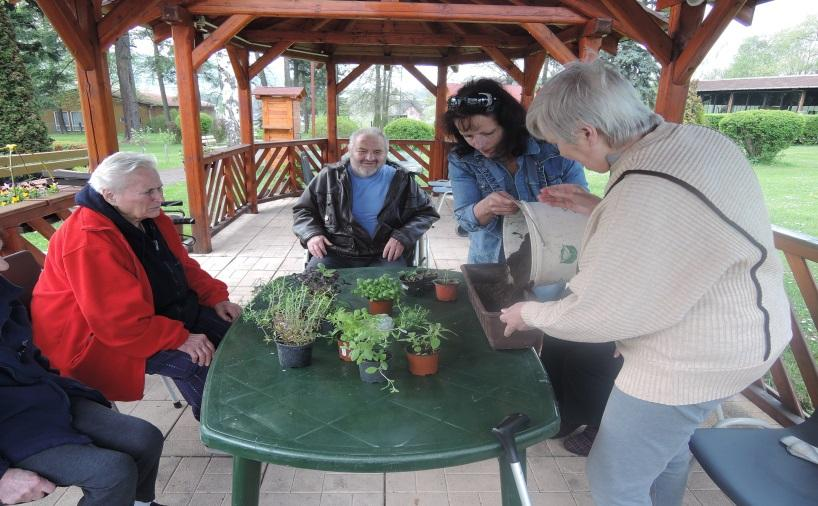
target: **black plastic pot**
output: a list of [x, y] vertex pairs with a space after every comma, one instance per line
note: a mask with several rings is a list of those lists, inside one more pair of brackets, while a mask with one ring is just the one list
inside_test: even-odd
[[420, 296], [432, 289], [434, 277], [430, 276], [424, 278], [412, 281], [408, 281], [401, 277], [400, 276], [401, 286], [408, 295], [416, 296]]
[[376, 371], [372, 373], [366, 372], [367, 368], [374, 367], [377, 369], [379, 366], [379, 362], [375, 361], [362, 361], [359, 365], [358, 363], [360, 379], [364, 382], [369, 383], [378, 383], [385, 382], [386, 378], [382, 375], [380, 370], [376, 370]]
[[278, 355], [280, 365], [285, 368], [297, 368], [309, 366], [311, 362], [313, 347], [313, 343], [302, 345], [292, 345], [281, 343], [277, 341], [276, 344]]

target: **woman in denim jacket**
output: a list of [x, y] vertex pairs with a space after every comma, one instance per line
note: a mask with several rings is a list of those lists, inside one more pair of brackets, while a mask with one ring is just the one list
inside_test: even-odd
[[519, 212], [515, 200], [536, 202], [541, 188], [557, 184], [574, 183], [588, 189], [583, 169], [579, 163], [561, 157], [555, 145], [531, 138], [525, 126], [525, 109], [498, 83], [490, 79], [480, 79], [466, 84], [449, 101], [448, 110], [443, 117], [445, 128], [457, 143], [448, 158], [456, 218], [459, 226], [469, 234], [470, 242], [468, 263], [497, 263], [505, 260], [502, 243], [503, 216]]

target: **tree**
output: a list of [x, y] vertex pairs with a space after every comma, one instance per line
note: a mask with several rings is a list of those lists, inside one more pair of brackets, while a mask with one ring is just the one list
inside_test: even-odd
[[168, 57], [167, 53], [172, 53], [172, 46], [166, 41], [158, 43], [154, 42], [152, 31], [147, 29], [134, 29], [132, 33], [133, 38], [138, 40], [149, 41], [152, 47], [152, 55], [135, 55], [132, 62], [135, 74], [140, 76], [145, 75], [150, 76], [150, 81], [155, 80], [159, 89], [165, 125], [166, 130], [173, 130], [174, 122], [170, 112], [165, 83], [170, 82], [175, 82], [175, 66], [172, 55]]
[[50, 150], [52, 140], [48, 137], [46, 125], [38, 115], [34, 98], [32, 82], [22, 58], [16, 40], [14, 28], [5, 8], [0, 8], [0, 146], [16, 143], [18, 151], [41, 151]]
[[139, 110], [137, 100], [137, 94], [132, 63], [129, 34], [125, 33], [115, 42], [115, 59], [124, 119], [124, 138], [126, 142], [130, 142], [133, 132], [141, 128], [141, 121], [139, 115]]
[[697, 92], [699, 82], [694, 80], [690, 82], [683, 118], [683, 123], [689, 123], [702, 125], [705, 124], [705, 116], [703, 103]]
[[600, 53], [599, 57], [617, 67], [622, 74], [637, 90], [642, 100], [652, 108], [655, 104], [660, 68], [656, 61], [649, 52], [637, 43], [629, 39], [624, 39], [620, 41], [617, 54], [612, 56], [604, 52]]
[[818, 73], [818, 17], [810, 16], [797, 26], [765, 37], [756, 36], [747, 38], [739, 47], [734, 59], [728, 67], [722, 71], [716, 73], [716, 77], [732, 78], [789, 75], [798, 75]]

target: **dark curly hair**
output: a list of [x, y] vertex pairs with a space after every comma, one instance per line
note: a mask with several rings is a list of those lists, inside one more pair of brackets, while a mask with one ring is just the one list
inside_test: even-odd
[[499, 82], [484, 78], [470, 81], [463, 85], [454, 96], [459, 97], [475, 97], [482, 93], [487, 93], [493, 96], [496, 102], [491, 111], [487, 112], [484, 106], [462, 104], [457, 107], [448, 109], [442, 118], [444, 128], [448, 134], [456, 140], [455, 152], [461, 157], [474, 151], [459, 132], [456, 123], [468, 127], [470, 117], [476, 115], [484, 115], [492, 117], [503, 129], [503, 135], [498, 147], [497, 155], [502, 156], [518, 156], [525, 152], [529, 136], [525, 123], [526, 112], [522, 105], [505, 90]]

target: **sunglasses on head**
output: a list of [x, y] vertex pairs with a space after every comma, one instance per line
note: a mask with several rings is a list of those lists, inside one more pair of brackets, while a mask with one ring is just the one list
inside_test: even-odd
[[494, 96], [489, 93], [484, 92], [480, 92], [471, 96], [463, 97], [457, 96], [453, 96], [448, 99], [448, 110], [454, 110], [468, 108], [473, 108], [480, 109], [484, 112], [491, 112], [494, 110], [497, 100]]

